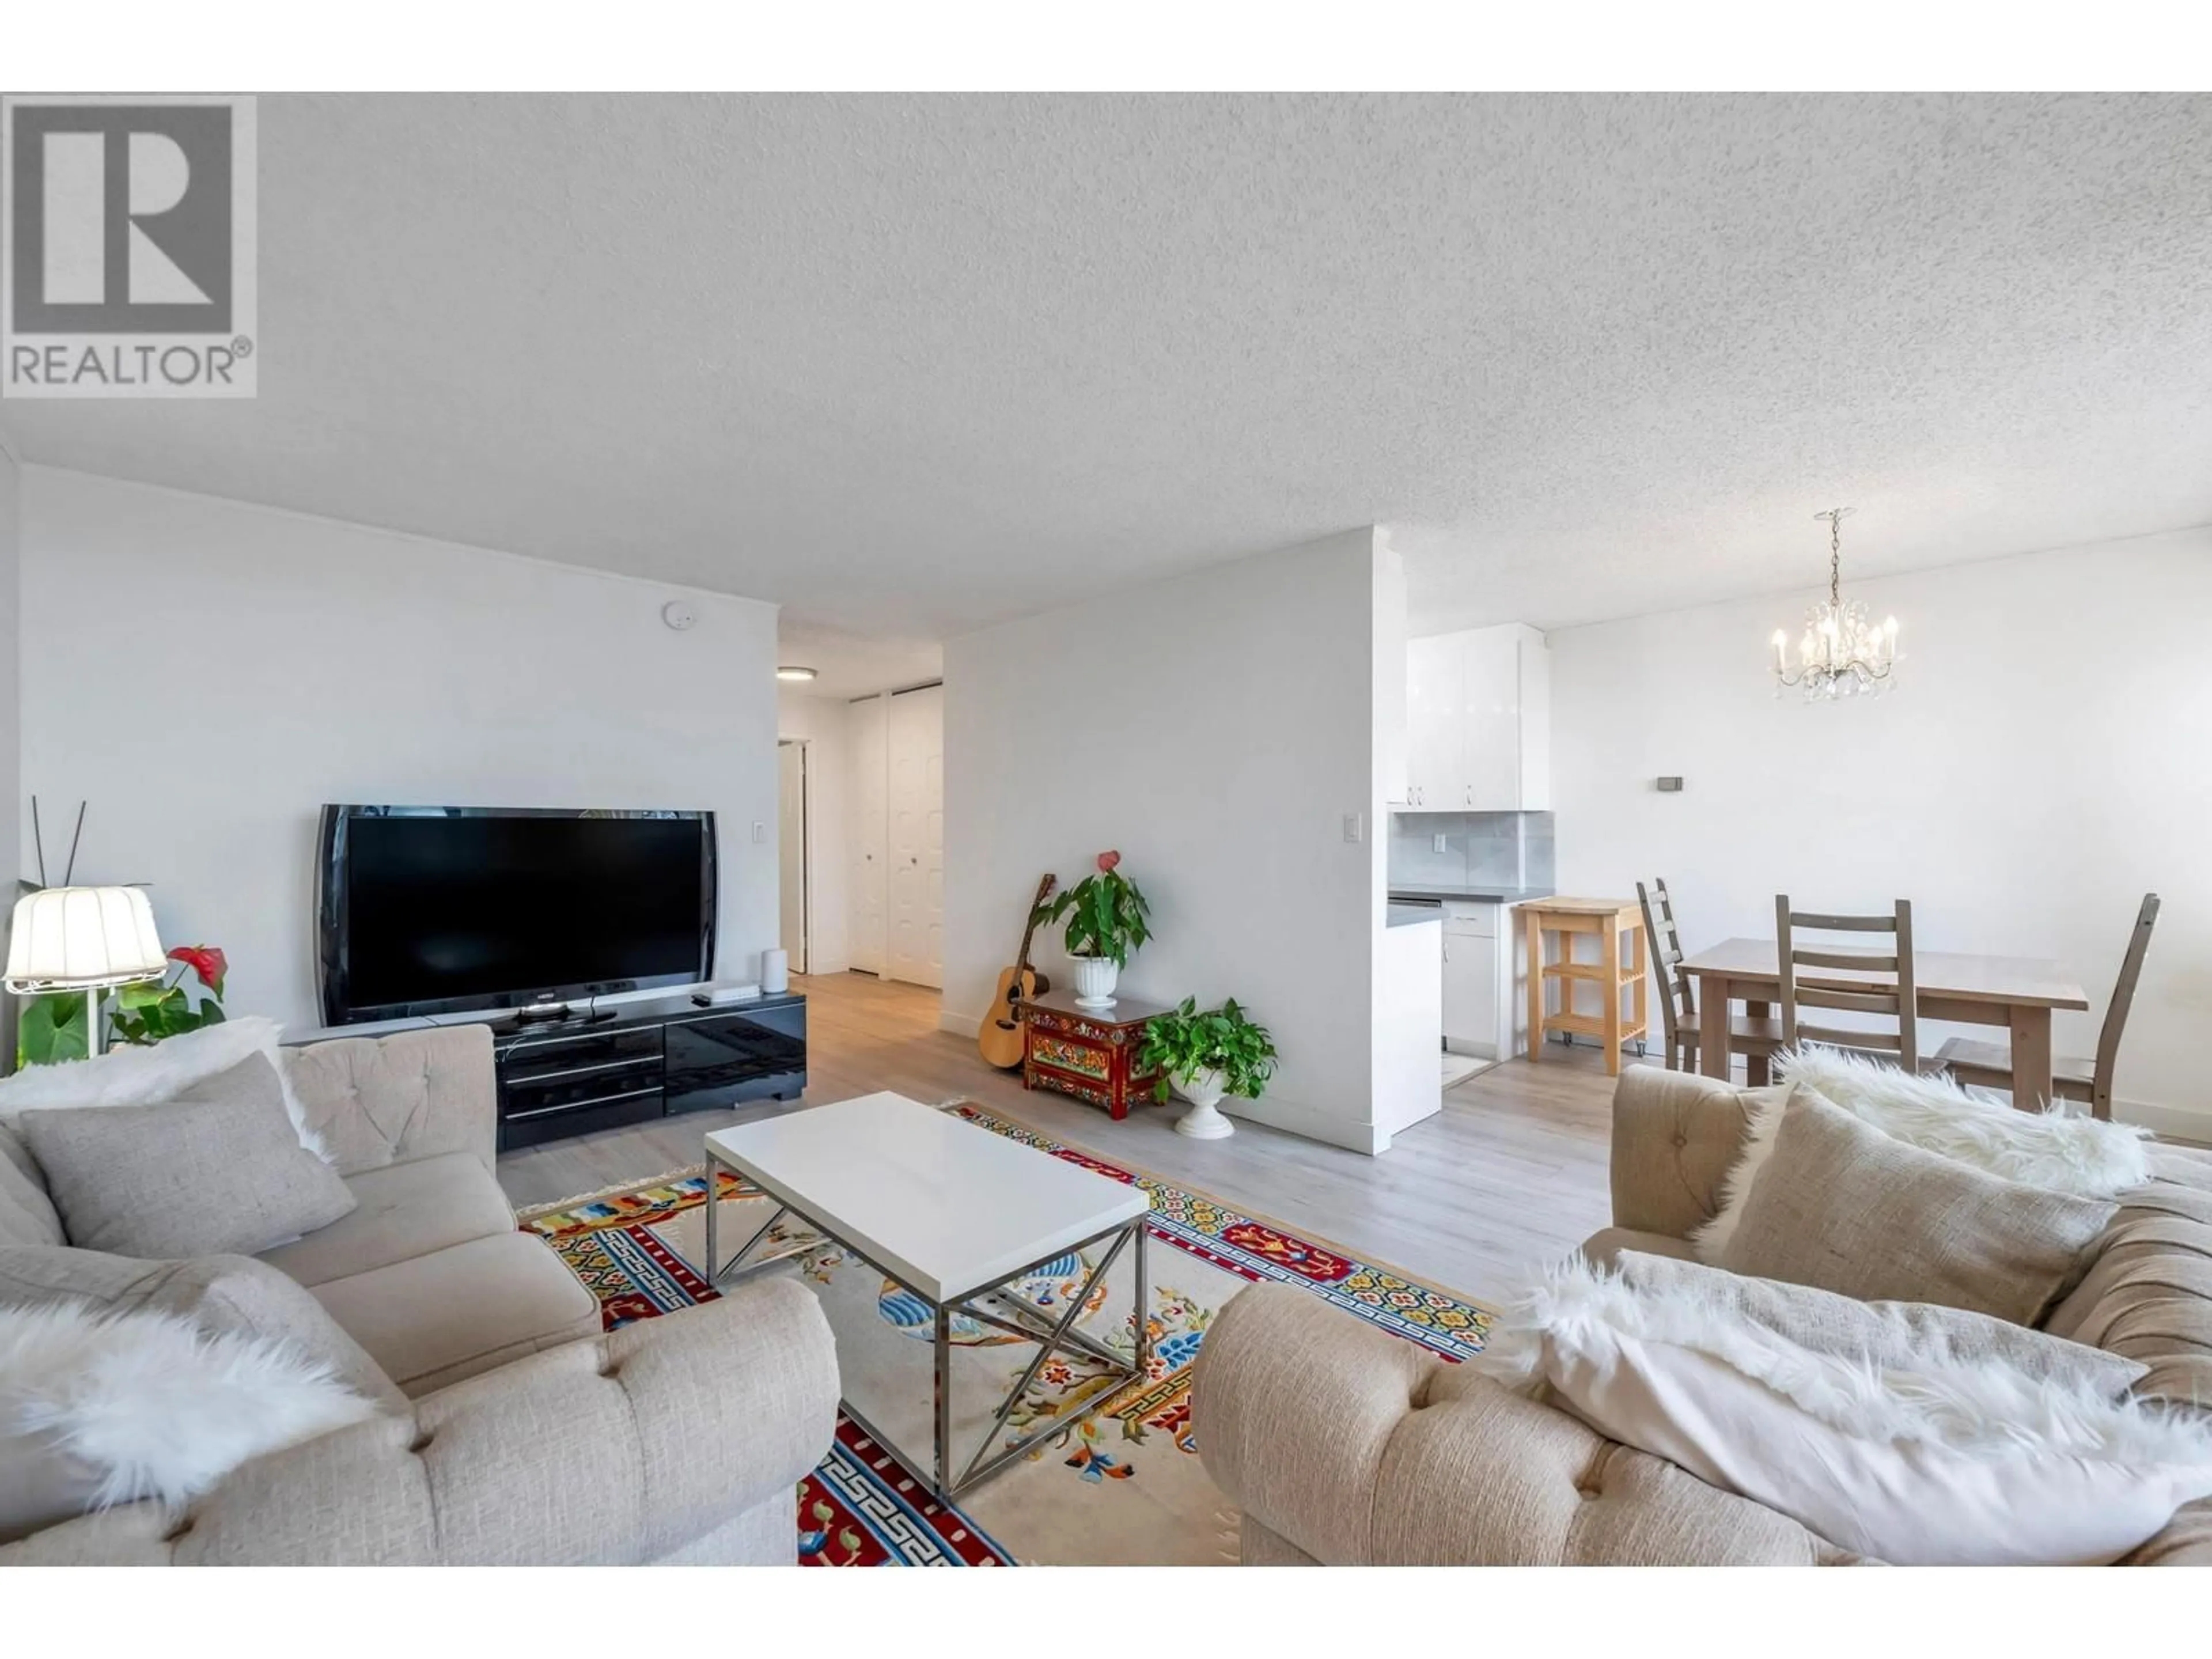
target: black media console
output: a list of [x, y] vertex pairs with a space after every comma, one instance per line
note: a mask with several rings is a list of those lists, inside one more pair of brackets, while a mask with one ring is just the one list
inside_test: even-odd
[[500, 1150], [504, 1151], [696, 1109], [719, 1109], [763, 1097], [796, 1100], [806, 1085], [805, 1001], [800, 994], [780, 994], [702, 1008], [684, 996], [616, 1005], [593, 1019], [495, 1025]]

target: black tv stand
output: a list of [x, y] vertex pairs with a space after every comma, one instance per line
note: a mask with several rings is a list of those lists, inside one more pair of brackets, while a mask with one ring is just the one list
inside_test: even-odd
[[685, 995], [619, 1004], [565, 1020], [500, 1021], [492, 1025], [498, 1083], [498, 1146], [504, 1151], [692, 1110], [724, 1109], [754, 1099], [797, 1100], [806, 1085], [805, 1001], [802, 995], [785, 994], [700, 1008]]
[[515, 1011], [509, 1016], [490, 1023], [495, 1034], [503, 1035], [521, 1030], [543, 1031], [581, 1028], [616, 1018], [616, 1008], [576, 1011], [570, 1004], [556, 1005], [536, 1005]]

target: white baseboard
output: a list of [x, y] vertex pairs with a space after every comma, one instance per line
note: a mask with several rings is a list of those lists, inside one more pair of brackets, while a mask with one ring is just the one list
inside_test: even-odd
[[1392, 1138], [1373, 1123], [1347, 1120], [1341, 1115], [1277, 1097], [1264, 1097], [1256, 1100], [1228, 1097], [1220, 1102], [1220, 1109], [1227, 1115], [1371, 1156], [1389, 1151]]
[[957, 1012], [940, 1007], [939, 1030], [960, 1036], [972, 1038], [978, 1035], [982, 1016]]
[[2144, 1126], [2160, 1136], [2183, 1139], [2212, 1145], [2212, 1108], [2179, 1106], [2118, 1098], [2114, 1103], [2114, 1116], [2120, 1121]]

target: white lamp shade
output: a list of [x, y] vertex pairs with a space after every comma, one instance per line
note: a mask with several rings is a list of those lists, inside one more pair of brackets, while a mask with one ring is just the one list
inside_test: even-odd
[[16, 994], [110, 986], [160, 977], [168, 965], [157, 934], [149, 902], [142, 890], [127, 886], [46, 888], [22, 896], [15, 907], [5, 977], [6, 988]]

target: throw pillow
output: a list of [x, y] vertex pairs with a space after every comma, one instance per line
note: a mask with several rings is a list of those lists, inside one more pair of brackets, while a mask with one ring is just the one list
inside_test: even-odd
[[1869, 1058], [1813, 1044], [1778, 1055], [1776, 1064], [1784, 1079], [1807, 1085], [1827, 1099], [1893, 1137], [2027, 1185], [2092, 1197], [2114, 1197], [2151, 1179], [2148, 1130], [2135, 1125], [2096, 1120], [2056, 1105], [2038, 1113], [1977, 1096], [1948, 1076], [1916, 1074]]
[[129, 1256], [172, 1258], [222, 1254], [253, 1255], [330, 1224], [355, 1208], [355, 1196], [332, 1169], [300, 1146], [284, 1112], [277, 1076], [265, 1057], [258, 1053], [165, 1104], [22, 1112], [17, 1126], [46, 1176], [48, 1191], [71, 1245]]
[[102, 1314], [72, 1300], [33, 1308], [0, 1308], [0, 1540], [21, 1536], [96, 1509], [149, 1498], [178, 1506], [212, 1488], [240, 1463], [374, 1416], [378, 1407], [336, 1381], [328, 1366], [278, 1344], [234, 1334], [210, 1336], [178, 1314]]
[[1977, 1311], [2027, 1326], [2071, 1285], [2116, 1208], [2112, 1202], [2031, 1188], [1894, 1139], [1799, 1085], [1779, 1113], [1756, 1127], [1747, 1198], [1712, 1264], [1734, 1273], [1820, 1288], [1857, 1299], [1924, 1302]]
[[[2212, 1418], [2112, 1396], [2110, 1376], [2055, 1354], [2040, 1377], [1998, 1358], [1922, 1354], [1892, 1365], [1867, 1354], [1815, 1352], [1705, 1295], [1647, 1291], [1577, 1261], [1540, 1282], [1514, 1307], [1503, 1354], [1474, 1363], [1494, 1372], [1507, 1359], [1557, 1406], [1612, 1439], [1668, 1461], [1709, 1483], [1788, 1515], [1831, 1542], [1878, 1560], [1923, 1565], [2053, 1565], [2112, 1562], [2157, 1534], [2181, 1506], [2212, 1493]], [[2023, 1331], [2020, 1340], [2071, 1346]]]
[[308, 1124], [305, 1110], [292, 1091], [280, 1042], [283, 1028], [264, 1017], [247, 1016], [179, 1035], [150, 1046], [125, 1045], [84, 1060], [27, 1067], [0, 1079], [0, 1124], [28, 1109], [149, 1105], [173, 1099], [188, 1087], [228, 1071], [254, 1054], [266, 1058], [278, 1076], [285, 1110], [301, 1146], [329, 1163], [331, 1155]]
[[64, 1237], [58, 1217], [46, 1194], [43, 1176], [18, 1133], [0, 1121], [0, 1243], [20, 1245], [60, 1245]]
[[308, 1290], [271, 1265], [238, 1255], [216, 1255], [179, 1261], [148, 1261], [65, 1247], [0, 1248], [0, 1304], [34, 1306], [70, 1300], [108, 1315], [150, 1310], [180, 1315], [209, 1335], [232, 1334], [283, 1344], [326, 1365], [346, 1387], [398, 1413], [410, 1409], [406, 1396]]

